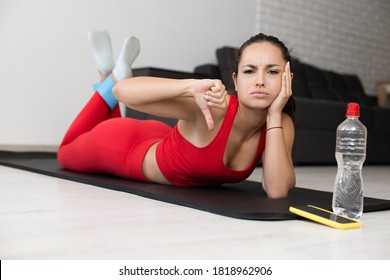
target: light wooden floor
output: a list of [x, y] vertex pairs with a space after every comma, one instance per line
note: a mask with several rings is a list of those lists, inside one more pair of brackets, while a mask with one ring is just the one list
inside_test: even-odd
[[[249, 221], [225, 217], [193, 209], [156, 201], [125, 193], [114, 191], [0, 166], [0, 259], [162, 259], [249, 259], [270, 259], [275, 260], [298, 259], [390, 259], [390, 211], [367, 213], [362, 216], [362, 228], [350, 230], [338, 230], [304, 220], [280, 221]], [[331, 191], [336, 171], [336, 166], [323, 167], [297, 167], [297, 186]], [[364, 166], [365, 196], [390, 199], [390, 168], [386, 166]], [[257, 169], [249, 179], [259, 181], [261, 169]]]

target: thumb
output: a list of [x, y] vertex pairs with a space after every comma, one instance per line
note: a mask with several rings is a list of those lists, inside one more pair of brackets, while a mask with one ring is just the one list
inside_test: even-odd
[[202, 112], [205, 118], [207, 125], [207, 126], [210, 132], [212, 130], [214, 126], [214, 122], [211, 114], [210, 108], [205, 108], [201, 110], [203, 111]]

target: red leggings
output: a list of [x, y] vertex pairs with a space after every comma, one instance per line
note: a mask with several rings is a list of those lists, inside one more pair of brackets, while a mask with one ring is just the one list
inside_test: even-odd
[[121, 117], [118, 104], [112, 111], [97, 91], [95, 93], [74, 121], [68, 130], [59, 148], [57, 157], [60, 164], [66, 169], [81, 172], [106, 173], [116, 175], [121, 177], [143, 181], [149, 181], [143, 176], [142, 163], [145, 155], [151, 145], [159, 141], [163, 138], [171, 131], [171, 127], [164, 123], [152, 120], [138, 120], [125, 117]]

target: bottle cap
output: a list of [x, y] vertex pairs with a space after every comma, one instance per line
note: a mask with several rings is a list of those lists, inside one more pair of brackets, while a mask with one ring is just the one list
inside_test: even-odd
[[347, 107], [346, 116], [352, 116], [359, 117], [360, 115], [360, 111], [359, 104], [357, 103], [348, 103]]

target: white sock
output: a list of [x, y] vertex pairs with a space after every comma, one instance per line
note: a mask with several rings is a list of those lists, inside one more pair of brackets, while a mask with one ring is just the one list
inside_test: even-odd
[[129, 37], [131, 38], [126, 39], [123, 45], [115, 66], [112, 72], [115, 76], [115, 77], [118, 81], [121, 80], [132, 77], [132, 70], [131, 66], [135, 59], [138, 55], [140, 51], [140, 44], [137, 38], [133, 37]]
[[88, 32], [88, 38], [90, 42], [97, 67], [100, 72], [107, 76], [112, 72], [114, 64], [113, 59], [113, 55], [110, 36], [107, 31], [94, 31], [92, 32]]

